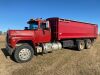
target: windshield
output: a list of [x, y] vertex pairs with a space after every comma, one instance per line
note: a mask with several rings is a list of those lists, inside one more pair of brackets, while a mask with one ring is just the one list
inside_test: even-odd
[[29, 28], [30, 30], [34, 29], [38, 29], [38, 22], [35, 22], [31, 24], [30, 23]]

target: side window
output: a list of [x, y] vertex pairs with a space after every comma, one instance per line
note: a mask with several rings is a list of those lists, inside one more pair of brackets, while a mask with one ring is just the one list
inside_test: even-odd
[[48, 29], [49, 27], [49, 21], [46, 21], [46, 23], [41, 23], [40, 26], [41, 29]]
[[46, 29], [46, 23], [41, 23], [40, 26], [41, 29]]

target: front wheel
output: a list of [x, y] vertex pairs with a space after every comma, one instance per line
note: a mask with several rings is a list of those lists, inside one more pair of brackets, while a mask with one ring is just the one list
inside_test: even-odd
[[16, 47], [16, 48], [13, 55], [15, 60], [15, 61], [21, 63], [26, 62], [31, 60], [34, 54], [34, 51], [32, 47], [31, 46], [27, 44], [23, 44], [23, 45]]

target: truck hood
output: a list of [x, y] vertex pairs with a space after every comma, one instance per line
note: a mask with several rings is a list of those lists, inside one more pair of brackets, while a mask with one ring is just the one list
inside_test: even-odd
[[22, 37], [20, 36], [24, 37], [25, 36], [30, 37], [34, 36], [34, 30], [8, 30], [7, 33], [8, 35], [13, 37], [13, 36], [17, 37], [19, 36]]

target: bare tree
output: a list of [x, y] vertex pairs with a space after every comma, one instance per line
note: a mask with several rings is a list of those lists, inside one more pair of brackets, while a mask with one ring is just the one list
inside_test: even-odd
[[0, 31], [0, 35], [2, 35], [2, 31]]

